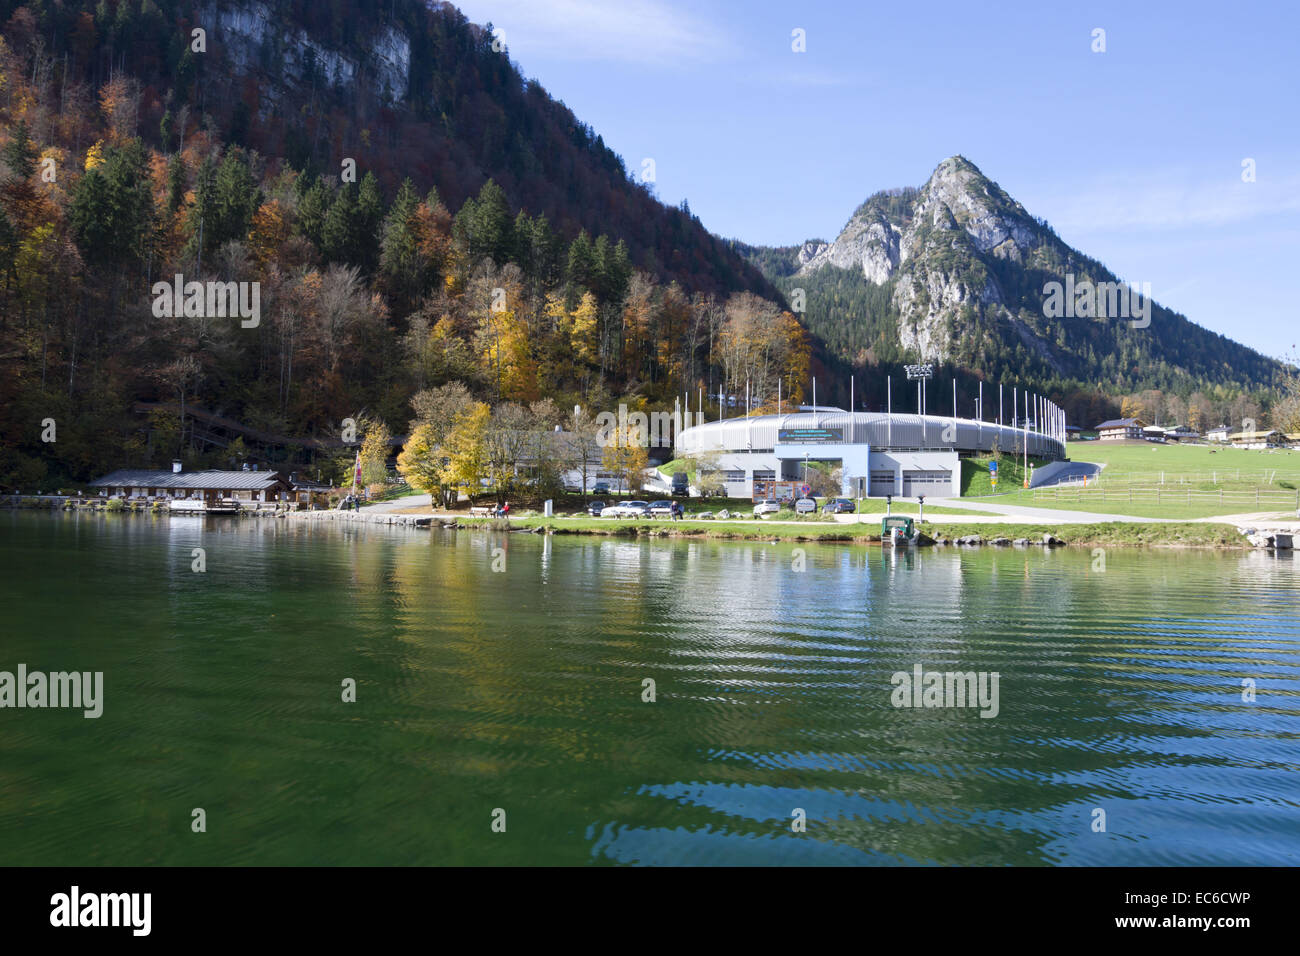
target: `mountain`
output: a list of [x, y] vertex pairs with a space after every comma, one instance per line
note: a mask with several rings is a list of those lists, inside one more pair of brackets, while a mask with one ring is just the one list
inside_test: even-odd
[[[223, 467], [248, 458], [288, 469], [308, 466], [350, 420], [403, 435], [431, 390], [458, 384], [495, 407], [524, 405], [557, 424], [571, 408], [671, 407], [676, 397], [778, 376], [798, 393], [815, 348], [770, 280], [682, 206], [664, 206], [592, 129], [516, 67], [489, 25], [473, 25], [451, 4], [396, 0], [0, 0], [0, 367], [0, 487], [64, 487], [118, 467], [157, 467], [179, 457], [190, 467]], [[177, 275], [207, 287], [207, 304], [172, 308], [171, 282]], [[225, 288], [259, 303], [260, 314], [232, 322], [224, 305]]]
[[[938, 361], [988, 379], [1027, 382], [1047, 387], [1091, 386], [1113, 394], [1147, 387], [1187, 392], [1200, 388], [1251, 390], [1269, 387], [1280, 373], [1280, 364], [1153, 302], [1134, 294], [1123, 316], [1116, 316], [1128, 295], [1127, 286], [1102, 264], [1065, 244], [1045, 221], [1034, 217], [965, 157], [955, 156], [940, 163], [924, 186], [877, 193], [863, 202], [833, 241], [814, 239], [792, 247], [733, 246], [767, 274], [798, 308], [798, 290], [803, 290], [807, 328], [824, 340], [831, 353], [858, 366], [916, 360]], [[1100, 287], [1114, 298], [1087, 293]]]
[[[534, 80], [526, 79], [488, 26], [473, 25], [454, 5], [413, 0], [197, 0], [62, 0], [58, 3], [0, 0], [0, 19], [14, 52], [26, 57], [39, 47], [36, 66], [61, 85], [84, 80], [92, 95], [116, 76], [137, 83], [130, 122], [147, 143], [165, 152], [182, 144], [184, 118], [222, 141], [282, 159], [294, 169], [338, 175], [345, 159], [374, 174], [389, 197], [406, 177], [423, 193], [435, 185], [445, 206], [455, 211], [491, 178], [502, 188], [513, 210], [546, 216], [553, 231], [570, 240], [582, 229], [621, 238], [628, 245], [631, 265], [694, 290], [721, 294], [741, 290], [774, 296], [766, 280], [702, 227], [690, 211], [661, 204], [594, 131]], [[202, 53], [195, 50], [194, 30], [202, 30]]]

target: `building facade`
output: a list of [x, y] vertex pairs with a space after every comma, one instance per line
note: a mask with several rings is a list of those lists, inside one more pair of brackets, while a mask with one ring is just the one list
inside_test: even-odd
[[677, 457], [706, 455], [713, 459], [724, 476], [728, 497], [754, 497], [757, 482], [802, 482], [811, 463], [829, 463], [841, 469], [841, 492], [845, 497], [920, 496], [948, 497], [960, 495], [960, 458], [988, 453], [996, 448], [1003, 454], [1023, 454], [1055, 461], [1066, 457], [1064, 436], [963, 418], [870, 412], [849, 412], [836, 408], [817, 407], [780, 415], [762, 415], [716, 421], [684, 429], [677, 438]]
[[1250, 431], [1235, 433], [1229, 436], [1231, 442], [1235, 447], [1259, 450], [1286, 447], [1287, 443], [1287, 436], [1279, 430], [1271, 429], [1266, 431]]
[[263, 471], [231, 471], [211, 470], [190, 472], [125, 469], [112, 472], [90, 484], [102, 494], [114, 497], [204, 501], [210, 504], [226, 500], [245, 503], [297, 503], [310, 502], [313, 490], [320, 487], [306, 484], [301, 488], [282, 473]]
[[1139, 418], [1125, 418], [1124, 419], [1112, 420], [1101, 423], [1096, 428], [1099, 440], [1104, 441], [1129, 440], [1142, 440], [1147, 424]]

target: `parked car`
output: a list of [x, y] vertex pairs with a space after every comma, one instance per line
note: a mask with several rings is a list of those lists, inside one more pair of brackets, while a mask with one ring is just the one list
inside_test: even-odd
[[672, 477], [671, 490], [671, 494], [675, 496], [689, 496], [689, 477], [687, 472], [677, 472]]
[[589, 515], [593, 517], [600, 517], [603, 510], [607, 507], [606, 502], [599, 500], [593, 500], [588, 504], [586, 509]]
[[856, 510], [854, 503], [850, 499], [842, 498], [832, 498], [822, 508], [823, 513], [832, 514], [854, 513]]
[[648, 510], [649, 515], [653, 517], [667, 517], [672, 515], [673, 503], [668, 500], [658, 500], [650, 503]]
[[644, 501], [629, 501], [608, 506], [601, 511], [600, 517], [625, 518], [647, 517], [649, 503]]
[[756, 517], [761, 517], [768, 514], [777, 514], [780, 510], [780, 504], [778, 500], [773, 498], [769, 498], [756, 503], [753, 509], [753, 515]]
[[797, 514], [808, 514], [815, 513], [817, 509], [817, 504], [814, 498], [800, 498], [794, 502], [794, 509]]
[[592, 494], [606, 496], [610, 495], [611, 491], [609, 483], [604, 481], [600, 481], [595, 483], [592, 489]]

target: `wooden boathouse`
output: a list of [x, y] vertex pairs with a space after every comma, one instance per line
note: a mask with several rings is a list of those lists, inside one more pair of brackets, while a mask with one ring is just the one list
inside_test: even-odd
[[128, 500], [167, 501], [174, 511], [234, 511], [242, 508], [283, 507], [310, 507], [315, 498], [322, 498], [329, 489], [310, 481], [297, 482], [297, 477], [273, 471], [207, 470], [194, 472], [124, 469], [109, 473], [90, 484], [102, 496], [122, 498]]

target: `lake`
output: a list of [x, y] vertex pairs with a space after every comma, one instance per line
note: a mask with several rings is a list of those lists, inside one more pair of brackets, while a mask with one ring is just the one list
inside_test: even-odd
[[[0, 512], [0, 589], [6, 614], [0, 670], [103, 672], [103, 716], [88, 720], [79, 709], [0, 708], [0, 865], [295, 864], [1296, 865], [1300, 859], [1300, 566], [1287, 554], [1065, 549], [946, 549], [898, 553], [866, 546], [527, 535], [274, 520]], [[940, 707], [905, 689], [921, 673], [976, 673], [997, 707], [962, 705], [945, 682]]]

